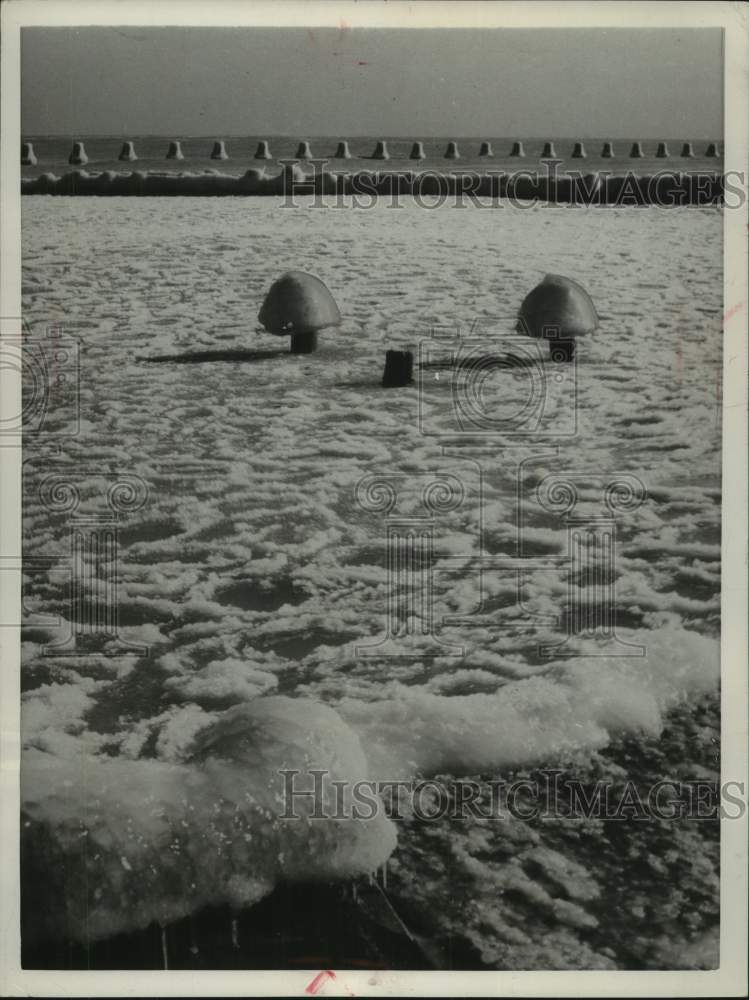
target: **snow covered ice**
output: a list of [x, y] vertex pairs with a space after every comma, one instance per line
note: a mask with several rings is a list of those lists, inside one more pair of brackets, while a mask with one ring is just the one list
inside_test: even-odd
[[[23, 200], [24, 315], [36, 333], [55, 322], [81, 342], [81, 426], [54, 457], [28, 452], [24, 507], [25, 557], [68, 558], [70, 521], [44, 506], [36, 490], [43, 476], [58, 469], [76, 478], [84, 513], [98, 511], [110, 472], [133, 473], [149, 486], [143, 508], [119, 518], [117, 587], [120, 635], [148, 655], [41, 655], [70, 626], [67, 582], [58, 568], [28, 577], [27, 605], [62, 621], [40, 620], [23, 634], [23, 805], [39, 839], [42, 869], [62, 853], [91, 886], [48, 915], [48, 930], [91, 939], [183, 915], [207, 903], [250, 904], [298, 872], [342, 879], [390, 862], [391, 882], [435, 936], [463, 935], [488, 967], [620, 967], [625, 960], [598, 936], [614, 872], [628, 873], [627, 845], [599, 853], [600, 868], [554, 824], [538, 833], [523, 823], [396, 824], [385, 818], [310, 828], [277, 820], [278, 768], [320, 765], [346, 781], [454, 774], [484, 776], [547, 765], [623, 773], [606, 752], [634, 740], [648, 761], [664, 728], [677, 726], [668, 746], [684, 746], [683, 763], [703, 766], [691, 711], [716, 695], [719, 681], [721, 216], [718, 209], [420, 208], [406, 199], [394, 210], [383, 199], [368, 211], [281, 207], [281, 199], [38, 199]], [[560, 622], [530, 634], [516, 605], [513, 576], [477, 569], [483, 556], [513, 556], [517, 535], [517, 462], [501, 436], [481, 458], [481, 492], [472, 489], [475, 459], [443, 456], [441, 438], [421, 431], [417, 387], [385, 392], [379, 384], [386, 349], [412, 350], [436, 327], [469, 330], [474, 322], [509, 337], [523, 297], [549, 272], [567, 275], [587, 288], [601, 318], [598, 333], [577, 340], [576, 436], [554, 438], [540, 467], [582, 474], [582, 498], [593, 504], [597, 474], [633, 474], [648, 488], [645, 503], [617, 519], [616, 604], [621, 638], [645, 648], [644, 657], [537, 656], [538, 645], [565, 641]], [[357, 654], [385, 637], [388, 585], [385, 518], [356, 504], [355, 487], [368, 473], [410, 479], [452, 469], [466, 482], [466, 501], [437, 519], [433, 565], [436, 619], [492, 613], [505, 627], [446, 625], [438, 633], [459, 655], [436, 655], [422, 636], [411, 637], [410, 660]], [[201, 361], [197, 352], [276, 352], [278, 344], [255, 319], [266, 290], [286, 270], [311, 271], [331, 289], [344, 321], [313, 355]], [[637, 944], [635, 904], [627, 932], [630, 961], [662, 968], [708, 932], [707, 917], [680, 922], [689, 905], [674, 888], [672, 902], [638, 918], [650, 945]], [[674, 824], [663, 832], [698, 892], [713, 893], [718, 855], [699, 831]], [[565, 568], [550, 564], [523, 579], [523, 605], [539, 615], [558, 616], [569, 590]], [[530, 509], [524, 539], [535, 558], [563, 556], [567, 537], [557, 518]], [[498, 374], [486, 388], [504, 406], [523, 385]], [[189, 363], [148, 363], [147, 357], [179, 355]], [[435, 377], [429, 399], [444, 391]]]

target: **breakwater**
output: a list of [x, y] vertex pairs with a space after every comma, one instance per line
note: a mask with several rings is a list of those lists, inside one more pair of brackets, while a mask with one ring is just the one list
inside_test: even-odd
[[76, 170], [59, 176], [49, 173], [21, 180], [21, 193], [27, 195], [90, 196], [280, 196], [331, 195], [371, 199], [380, 197], [411, 196], [431, 207], [440, 199], [504, 199], [590, 205], [707, 205], [723, 203], [725, 179], [720, 173], [690, 173], [667, 171], [645, 175], [596, 173], [580, 174], [562, 174], [522, 171], [516, 173], [434, 172], [397, 171], [341, 173], [317, 171], [309, 175], [296, 166], [273, 175], [261, 169], [251, 169], [239, 176], [212, 171], [191, 173], [105, 171], [98, 173]]

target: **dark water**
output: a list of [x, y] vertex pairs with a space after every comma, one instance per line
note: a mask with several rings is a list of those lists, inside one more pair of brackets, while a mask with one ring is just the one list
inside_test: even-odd
[[[460, 159], [449, 159], [444, 156], [450, 138], [385, 138], [390, 156], [387, 161], [372, 158], [379, 136], [348, 139], [351, 159], [333, 159], [339, 141], [347, 137], [206, 136], [182, 138], [178, 136], [112, 136], [25, 136], [23, 141], [32, 141], [38, 164], [21, 168], [23, 177], [32, 177], [48, 171], [59, 174], [71, 169], [104, 170], [185, 171], [192, 172], [213, 169], [238, 175], [250, 167], [265, 167], [270, 174], [279, 172], [279, 160], [295, 158], [299, 142], [306, 139], [315, 158], [330, 159], [325, 169], [336, 171], [388, 169], [395, 170], [419, 169], [443, 173], [456, 170], [511, 171], [539, 169], [545, 141], [553, 142], [559, 170], [608, 171], [620, 173], [630, 170], [638, 174], [650, 174], [660, 170], [679, 171], [721, 171], [723, 158], [704, 156], [710, 139], [689, 137], [655, 139], [598, 137], [582, 140], [587, 155], [584, 159], [572, 158], [575, 140], [567, 138], [539, 137], [522, 139], [525, 158], [510, 157], [514, 137], [476, 137], [457, 140]], [[70, 168], [68, 160], [74, 141], [83, 141], [88, 159], [86, 166]], [[133, 141], [138, 159], [134, 162], [119, 162], [118, 157], [124, 140]], [[180, 140], [184, 160], [167, 160], [165, 155], [172, 139]], [[223, 161], [210, 159], [214, 141], [223, 139], [229, 159]], [[258, 142], [267, 139], [273, 160], [255, 160], [254, 156]], [[423, 141], [425, 159], [413, 160], [408, 158], [414, 141]], [[656, 158], [658, 141], [666, 141], [670, 155], [666, 158]], [[634, 141], [641, 142], [644, 158], [629, 158]], [[614, 158], [602, 158], [601, 153], [605, 141], [613, 142]], [[491, 142], [494, 156], [479, 157], [482, 141]], [[695, 155], [691, 158], [681, 156], [682, 146], [691, 141]]]

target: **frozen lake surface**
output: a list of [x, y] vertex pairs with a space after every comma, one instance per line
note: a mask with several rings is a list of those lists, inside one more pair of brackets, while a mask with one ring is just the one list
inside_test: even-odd
[[[593, 820], [375, 821], [288, 827], [276, 817], [278, 768], [320, 762], [338, 777], [389, 780], [448, 775], [489, 780], [544, 767], [567, 768], [579, 781], [718, 778], [722, 217], [717, 209], [452, 208], [389, 207], [383, 199], [370, 210], [283, 208], [280, 199], [35, 199], [23, 203], [23, 314], [37, 336], [53, 325], [80, 341], [81, 425], [51, 406], [47, 425], [62, 437], [58, 455], [27, 443], [24, 521], [25, 558], [69, 560], [71, 515], [51, 508], [38, 491], [48, 473], [75, 481], [81, 500], [77, 515], [106, 513], [105, 493], [116, 474], [138, 476], [148, 490], [141, 507], [119, 515], [116, 590], [121, 639], [145, 649], [113, 657], [93, 643], [87, 656], [41, 655], [41, 644], [64, 640], [71, 605], [68, 576], [54, 568], [29, 576], [26, 604], [37, 614], [58, 615], [26, 630], [23, 669], [24, 801], [47, 841], [87, 872], [98, 894], [69, 900], [69, 913], [50, 912], [48, 929], [97, 936], [178, 917], [212, 901], [248, 905], [286, 877], [346, 877], [387, 865], [389, 891], [413, 925], [447, 955], [451, 939], [475, 950], [477, 968], [706, 968], [717, 960], [717, 825], [686, 820], [608, 824]], [[410, 348], [433, 360], [447, 355], [459, 329], [501, 352], [521, 351], [512, 328], [522, 297], [548, 272], [565, 274], [586, 286], [601, 315], [599, 331], [579, 341], [575, 366], [556, 365], [543, 353], [527, 368], [493, 369], [478, 387], [481, 410], [500, 420], [519, 411], [539, 370], [549, 407], [519, 438], [492, 427], [472, 453], [455, 429], [454, 378], [439, 364], [420, 369], [420, 385], [388, 391], [379, 386], [386, 348]], [[421, 631], [387, 646], [387, 514], [360, 500], [365, 476], [395, 484], [398, 517], [416, 518], [430, 475], [458, 480], [461, 501], [433, 516], [433, 553], [422, 568], [433, 589], [435, 635]], [[291, 268], [311, 271], [327, 282], [344, 317], [341, 329], [323, 331], [314, 356], [240, 356], [287, 346], [260, 329], [256, 316], [271, 281]], [[580, 512], [591, 519], [607, 511], [601, 493], [612, 480], [643, 483], [647, 496], [616, 513], [616, 557], [601, 577], [571, 579], [567, 524], [539, 501], [540, 487], [554, 476], [575, 480]], [[570, 595], [615, 581], [619, 642], [643, 648], [641, 657], [567, 637]], [[520, 556], [538, 563], [521, 575], [482, 561]], [[92, 580], [113, 572], [89, 553]], [[90, 853], [79, 854], [83, 825]]]

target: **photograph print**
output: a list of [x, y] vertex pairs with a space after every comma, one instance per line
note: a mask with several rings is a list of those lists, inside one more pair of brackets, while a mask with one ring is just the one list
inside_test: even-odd
[[745, 178], [725, 168], [724, 28], [672, 26], [504, 26], [467, 17], [462, 27], [418, 26], [400, 4], [401, 26], [358, 24], [357, 4], [323, 23], [242, 24], [250, 3], [232, 25], [33, 24], [20, 28], [21, 313], [2, 354], [23, 373], [22, 414], [2, 427], [2, 445], [21, 449], [20, 965], [25, 971], [310, 970], [308, 993], [335, 991], [348, 970], [383, 972], [707, 971], [721, 968], [721, 826], [745, 822], [745, 785], [721, 766], [721, 671], [746, 669], [721, 653], [724, 328], [733, 303], [724, 297], [724, 226], [745, 203]]

